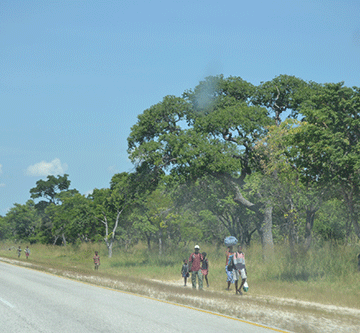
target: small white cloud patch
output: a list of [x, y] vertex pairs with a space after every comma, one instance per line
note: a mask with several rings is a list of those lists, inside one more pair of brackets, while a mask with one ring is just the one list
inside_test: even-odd
[[117, 166], [112, 165], [114, 166], [109, 166], [107, 170], [109, 173], [114, 174], [118, 173], [119, 172], [117, 168], [115, 167]]
[[86, 191], [84, 194], [86, 198], [87, 196], [92, 194], [93, 192], [93, 190], [88, 190], [90, 191]]
[[26, 171], [26, 175], [31, 176], [38, 176], [57, 175], [61, 175], [65, 173], [68, 168], [67, 164], [65, 163], [62, 164], [59, 158], [56, 158], [50, 162], [42, 161], [33, 165], [29, 166]]

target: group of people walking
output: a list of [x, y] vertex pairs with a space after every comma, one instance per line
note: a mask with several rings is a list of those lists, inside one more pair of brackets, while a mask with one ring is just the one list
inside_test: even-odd
[[182, 276], [184, 279], [184, 286], [188, 285], [187, 284], [187, 279], [190, 275], [189, 272], [191, 272], [191, 277], [192, 287], [196, 290], [196, 278], [198, 281], [199, 290], [203, 290], [203, 278], [204, 278], [208, 288], [209, 286], [208, 278], [209, 264], [208, 259], [205, 257], [207, 256], [206, 252], [200, 253], [200, 249], [199, 245], [195, 245], [194, 252], [190, 255], [189, 260], [185, 259], [183, 260], [183, 264], [181, 272]]
[[[245, 256], [242, 251], [242, 247], [239, 245], [236, 252], [233, 246], [229, 246], [226, 254], [226, 258], [225, 269], [227, 276], [227, 290], [230, 290], [230, 286], [233, 282], [235, 285], [235, 290], [236, 294], [242, 295], [241, 289], [244, 285], [246, 281], [247, 277], [245, 265]], [[241, 276], [241, 282], [240, 286], [237, 284]]]
[[[198, 282], [198, 289], [203, 290], [203, 278], [206, 282], [208, 288], [209, 286], [208, 276], [209, 270], [209, 263], [206, 252], [200, 253], [200, 246], [195, 244], [194, 251], [190, 256], [188, 260], [186, 259], [183, 260], [183, 265], [181, 270], [181, 274], [184, 279], [184, 286], [187, 286], [187, 279], [191, 276], [192, 288], [196, 290], [196, 279]], [[227, 290], [230, 290], [231, 284], [235, 284], [235, 293], [242, 295], [241, 289], [244, 288], [247, 277], [245, 265], [245, 257], [240, 244], [234, 252], [234, 246], [228, 246], [226, 253], [226, 260], [225, 269], [227, 276]], [[240, 277], [242, 282], [239, 284]]]
[[[26, 259], [28, 259], [30, 254], [30, 250], [28, 246], [27, 246], [25, 250]], [[20, 245], [17, 250], [18, 256], [18, 258], [20, 258], [22, 250]]]

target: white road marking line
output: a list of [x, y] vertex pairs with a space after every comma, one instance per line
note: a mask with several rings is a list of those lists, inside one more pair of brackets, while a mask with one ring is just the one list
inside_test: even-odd
[[5, 300], [0, 297], [0, 301], [7, 305], [8, 306], [12, 308], [16, 307], [10, 303], [9, 302]]

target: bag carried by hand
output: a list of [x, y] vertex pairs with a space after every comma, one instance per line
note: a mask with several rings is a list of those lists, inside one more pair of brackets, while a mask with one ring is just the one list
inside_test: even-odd
[[249, 289], [249, 287], [247, 281], [246, 280], [243, 286], [244, 293], [245, 291], [246, 293]]

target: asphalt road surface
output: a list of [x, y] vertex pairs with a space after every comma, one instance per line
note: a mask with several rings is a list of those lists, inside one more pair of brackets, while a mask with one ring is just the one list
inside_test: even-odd
[[279, 331], [220, 315], [190, 308], [128, 293], [90, 285], [41, 272], [0, 262], [0, 332], [12, 333], [68, 332], [72, 333], [103, 332], [193, 332], [254, 332], [258, 333]]

